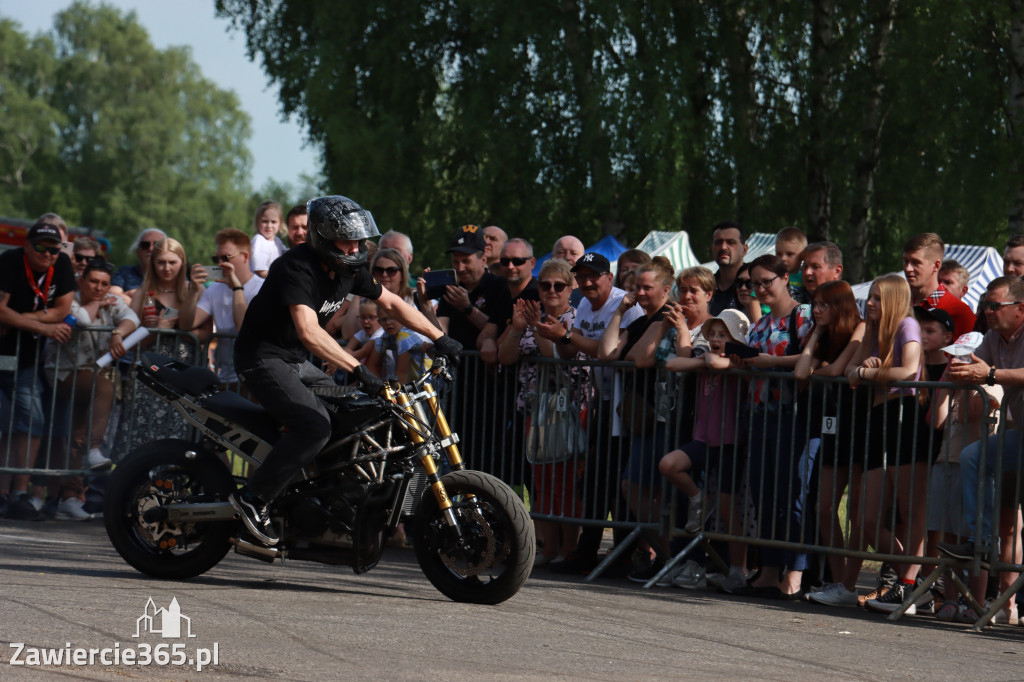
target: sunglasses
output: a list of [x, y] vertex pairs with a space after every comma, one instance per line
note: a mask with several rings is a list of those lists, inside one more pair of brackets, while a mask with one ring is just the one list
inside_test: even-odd
[[139, 242], [138, 248], [141, 249], [147, 250], [155, 246], [158, 240], [143, 240]]
[[539, 290], [547, 292], [553, 290], [557, 293], [563, 292], [569, 286], [564, 282], [553, 282], [541, 281], [539, 284]]
[[385, 267], [375, 266], [373, 269], [373, 273], [376, 275], [382, 275], [386, 274], [388, 277], [392, 277], [396, 275], [402, 271], [399, 267], [393, 266]]
[[77, 263], [87, 262], [96, 258], [96, 256], [91, 256], [83, 254], [75, 253], [74, 258]]
[[736, 289], [752, 289], [754, 285], [752, 279], [746, 278], [740, 278], [736, 280]]
[[114, 273], [115, 267], [113, 264], [100, 259], [94, 259], [89, 261], [85, 269], [86, 272], [94, 270], [101, 270], [110, 273]]
[[234, 253], [236, 254], [218, 256], [215, 253], [212, 257], [212, 261], [215, 265], [228, 262], [234, 257], [239, 255], [239, 253]]
[[61, 248], [59, 246], [55, 247], [49, 247], [39, 243], [32, 245], [35, 251], [40, 254], [47, 254], [55, 256], [61, 252]]
[[526, 257], [516, 257], [506, 258], [498, 258], [501, 265], [506, 267], [510, 265], [521, 266], [527, 262], [530, 259]]
[[991, 312], [995, 312], [1001, 307], [1020, 304], [1020, 301], [997, 302], [995, 301], [986, 301], [979, 304], [983, 311], [984, 310]]

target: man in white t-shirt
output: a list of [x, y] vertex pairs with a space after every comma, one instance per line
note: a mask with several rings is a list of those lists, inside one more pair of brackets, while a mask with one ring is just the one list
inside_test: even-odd
[[[625, 508], [620, 502], [619, 483], [624, 462], [619, 438], [613, 438], [613, 424], [618, 421], [613, 409], [612, 372], [601, 368], [594, 368], [590, 377], [600, 399], [592, 402], [588, 414], [590, 444], [586, 458], [583, 492], [585, 518], [604, 519], [610, 512], [616, 520]], [[599, 340], [626, 292], [612, 285], [613, 280], [609, 260], [600, 254], [589, 252], [578, 258], [572, 270], [583, 298], [578, 306], [574, 326], [568, 330], [554, 318], [538, 324], [536, 334], [554, 340], [559, 357], [570, 358], [580, 351], [596, 359]], [[576, 551], [563, 561], [548, 564], [549, 569], [557, 573], [587, 573], [595, 567], [603, 530], [600, 526], [588, 526], [582, 531]], [[619, 326], [623, 329], [644, 313], [639, 305], [634, 305], [623, 316]]]
[[[264, 279], [254, 274], [250, 268], [250, 239], [243, 231], [233, 228], [226, 228], [215, 235], [216, 250], [213, 259], [216, 265], [222, 268], [223, 277], [216, 279], [205, 289], [203, 285], [209, 279], [206, 267], [198, 263], [192, 266], [189, 290], [180, 313], [179, 324], [181, 329], [194, 330], [208, 326], [211, 319], [219, 335], [234, 335], [240, 327], [249, 303], [262, 286]], [[234, 339], [221, 336], [217, 342], [215, 353], [215, 368], [219, 378], [226, 383], [237, 381], [233, 358]]]

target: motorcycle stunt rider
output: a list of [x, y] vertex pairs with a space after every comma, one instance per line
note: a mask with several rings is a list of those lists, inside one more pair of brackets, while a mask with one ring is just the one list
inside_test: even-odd
[[332, 368], [349, 371], [370, 395], [378, 394], [383, 384], [323, 329], [350, 293], [375, 300], [378, 307], [409, 328], [433, 340], [435, 353], [457, 360], [462, 345], [442, 333], [415, 308], [380, 285], [368, 271], [366, 239], [380, 236], [372, 215], [350, 199], [338, 195], [315, 198], [308, 203], [307, 241], [289, 250], [271, 265], [264, 285], [248, 306], [235, 346], [235, 366], [248, 391], [287, 429], [245, 486], [228, 498], [251, 534], [267, 546], [279, 542], [269, 517], [269, 506], [301, 468], [310, 462], [328, 441], [332, 430], [328, 412], [308, 386], [335, 386], [331, 378], [308, 361], [311, 353]]

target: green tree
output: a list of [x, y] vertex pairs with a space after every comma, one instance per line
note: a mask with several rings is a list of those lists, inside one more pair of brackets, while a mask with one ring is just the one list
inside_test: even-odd
[[[30, 98], [39, 118], [32, 122], [31, 109], [5, 96], [0, 140], [23, 137], [44, 152], [32, 155], [24, 165], [20, 207], [12, 202], [17, 193], [3, 186], [5, 204], [21, 209], [17, 212], [31, 216], [53, 209], [70, 221], [106, 230], [113, 240], [115, 258], [123, 261], [132, 258], [125, 251], [138, 230], [155, 225], [181, 241], [193, 258], [208, 251], [213, 233], [225, 225], [247, 225], [250, 122], [233, 93], [220, 89], [202, 76], [186, 48], [156, 49], [133, 13], [79, 2], [57, 15], [52, 36], [28, 41], [8, 22], [0, 25], [14, 39], [1, 41], [0, 54], [18, 65], [3, 68], [3, 78], [11, 78]], [[33, 47], [22, 56], [10, 55], [19, 41]]]

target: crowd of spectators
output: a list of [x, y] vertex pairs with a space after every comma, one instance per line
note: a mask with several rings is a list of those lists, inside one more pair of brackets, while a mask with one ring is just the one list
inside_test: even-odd
[[[462, 225], [449, 242], [451, 282], [431, 301], [409, 236], [393, 230], [383, 234], [368, 267], [378, 282], [425, 313], [444, 332], [480, 354], [457, 369], [455, 389], [465, 400], [450, 415], [470, 460], [528, 494], [537, 519], [538, 567], [558, 574], [584, 574], [596, 569], [606, 520], [659, 526], [666, 492], [679, 498], [676, 533], [645, 535], [630, 561], [614, 563], [607, 574], [689, 588], [713, 585], [728, 593], [893, 611], [906, 601], [922, 568], [912, 557], [973, 558], [977, 547], [1019, 564], [1021, 518], [1017, 508], [994, 510], [991, 495], [978, 496], [983, 451], [986, 492], [996, 487], [991, 472], [1021, 469], [1016, 417], [1024, 406], [1024, 239], [1006, 244], [1004, 276], [989, 283], [977, 315], [964, 302], [971, 274], [944, 256], [944, 243], [935, 233], [918, 234], [903, 246], [903, 272], [876, 278], [861, 309], [843, 276], [843, 252], [832, 242], [810, 243], [799, 229], [787, 226], [776, 235], [776, 252], [747, 262], [746, 232], [737, 222], [721, 222], [712, 230], [713, 269], [692, 266], [677, 273], [667, 259], [629, 249], [613, 264], [571, 235], [558, 236], [537, 275], [534, 245], [495, 226]], [[49, 493], [58, 519], [90, 519], [82, 470], [103, 471], [152, 438], [179, 435], [183, 425], [163, 402], [94, 362], [103, 353], [130, 362], [123, 340], [140, 325], [152, 331], [142, 344], [192, 364], [210, 363], [224, 383], [233, 384], [232, 337], [276, 256], [305, 240], [305, 210], [265, 201], [255, 215], [252, 235], [230, 227], [216, 233], [211, 268], [158, 228], [144, 229], [130, 248], [138, 262], [116, 268], [104, 259], [101, 244], [83, 237], [69, 244], [63, 220], [47, 213], [29, 230], [26, 247], [0, 254], [0, 354], [17, 357], [18, 372], [0, 372], [4, 464], [8, 468], [39, 466], [68, 472], [57, 482], [0, 474], [0, 511], [12, 518], [39, 518]], [[431, 343], [382, 313], [370, 300], [352, 300], [340, 309], [326, 328], [376, 375], [406, 381], [430, 365]], [[840, 552], [817, 557], [794, 545], [878, 551], [899, 557], [871, 593], [857, 594], [863, 561]], [[699, 551], [666, 572], [678, 541], [708, 529], [726, 532], [726, 568], [719, 573]], [[937, 593], [910, 605], [908, 613], [932, 611], [945, 620], [977, 618], [949, 582]], [[892, 384], [927, 380], [947, 382], [938, 390]], [[984, 574], [970, 582], [976, 598], [984, 602]], [[995, 430], [994, 418], [1006, 402], [1010, 421]], [[1017, 608], [1011, 599], [1000, 618], [1015, 623]], [[1005, 588], [1016, 576], [1003, 572], [997, 579]], [[501, 456], [487, 457], [497, 443], [506, 443]], [[144, 412], [145, 430], [130, 415]], [[618, 522], [614, 543], [626, 542]], [[965, 388], [981, 384], [984, 396]]]

